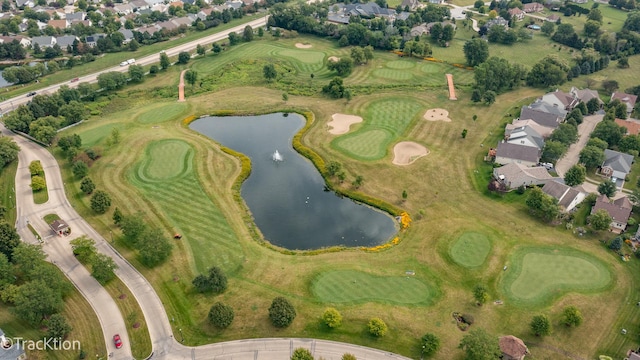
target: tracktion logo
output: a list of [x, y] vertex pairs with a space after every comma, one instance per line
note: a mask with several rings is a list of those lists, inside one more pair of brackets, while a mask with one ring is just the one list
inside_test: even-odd
[[13, 338], [7, 338], [5, 337], [1, 347], [8, 350], [15, 346], [18, 350], [23, 349], [32, 351], [36, 350], [57, 351], [63, 351], [74, 350], [78, 351], [82, 348], [79, 340], [63, 340], [59, 338], [45, 338], [38, 340], [30, 340], [19, 337]]

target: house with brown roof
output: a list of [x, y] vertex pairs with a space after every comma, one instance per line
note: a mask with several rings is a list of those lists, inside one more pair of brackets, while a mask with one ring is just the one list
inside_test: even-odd
[[627, 135], [636, 135], [640, 134], [640, 120], [630, 118], [625, 120], [616, 118], [615, 121], [616, 124], [627, 129]]
[[544, 6], [542, 4], [535, 2], [531, 3], [525, 4], [523, 6], [523, 11], [526, 13], [530, 13], [542, 11], [544, 8]]
[[519, 145], [521, 144], [513, 144], [506, 142], [501, 142], [497, 145], [495, 163], [506, 165], [506, 164], [515, 163], [530, 167], [538, 164], [541, 155], [541, 151], [538, 147]]
[[617, 99], [626, 104], [627, 108], [627, 113], [630, 114], [633, 110], [635, 106], [637, 100], [637, 96], [636, 95], [617, 92], [614, 92], [611, 97], [611, 102], [612, 100]]
[[546, 21], [556, 23], [560, 20], [560, 17], [558, 15], [554, 14], [553, 14], [549, 16], [544, 20]]
[[541, 101], [545, 102], [553, 106], [559, 107], [569, 111], [573, 110], [573, 108], [581, 101], [571, 93], [566, 93], [556, 89], [556, 91], [545, 94], [542, 96]]
[[571, 187], [559, 181], [549, 181], [543, 186], [542, 191], [558, 200], [558, 204], [560, 205], [564, 212], [571, 212], [579, 204], [583, 201], [587, 194], [581, 191]]
[[605, 103], [600, 99], [598, 92], [596, 90], [592, 90], [588, 88], [583, 89], [579, 89], [575, 87], [572, 87], [570, 91], [571, 95], [572, 94], [581, 101], [585, 103], [594, 98], [597, 99], [601, 106]]
[[515, 189], [521, 186], [538, 186], [547, 184], [548, 182], [552, 182], [553, 178], [548, 172], [547, 169], [541, 166], [529, 167], [516, 163], [512, 163], [493, 169], [493, 177], [509, 189]]
[[54, 221], [50, 224], [50, 228], [59, 236], [63, 235], [67, 235], [70, 233], [70, 229], [68, 225], [64, 220], [59, 219]]
[[604, 209], [611, 217], [612, 221], [610, 225], [610, 230], [617, 233], [621, 233], [626, 229], [627, 223], [632, 211], [632, 205], [627, 197], [623, 197], [611, 202], [609, 198], [605, 195], [601, 195], [596, 200], [596, 204], [592, 207], [591, 214], [593, 214], [600, 209]]
[[509, 9], [508, 12], [512, 18], [517, 19], [515, 20], [520, 21], [524, 19], [525, 13], [524, 11], [516, 7], [517, 8]]
[[507, 124], [505, 127], [505, 135], [509, 134], [515, 129], [523, 127], [530, 127], [534, 129], [541, 136], [546, 139], [552, 134], [554, 128], [548, 127], [541, 125], [534, 121], [530, 119], [526, 120], [522, 120], [514, 119], [511, 124]]
[[48, 25], [54, 28], [61, 29], [65, 29], [69, 27], [69, 21], [67, 20], [49, 20], [48, 23]]
[[504, 336], [499, 338], [499, 345], [503, 360], [523, 360], [524, 358], [529, 352], [527, 347], [522, 340], [514, 336], [510, 335], [508, 336]]

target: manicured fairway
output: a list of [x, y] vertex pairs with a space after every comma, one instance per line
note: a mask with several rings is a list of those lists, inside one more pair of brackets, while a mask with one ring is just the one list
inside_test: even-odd
[[350, 156], [362, 160], [377, 160], [382, 158], [386, 155], [389, 144], [394, 141], [405, 132], [409, 125], [415, 117], [424, 107], [418, 101], [407, 98], [388, 98], [370, 103], [365, 111], [364, 124], [358, 131], [338, 137], [332, 142], [332, 146]]
[[541, 305], [553, 299], [572, 291], [581, 292], [596, 292], [605, 288], [611, 281], [612, 276], [609, 270], [600, 260], [585, 253], [573, 250], [561, 248], [557, 249], [528, 247], [517, 251], [512, 257], [511, 264], [503, 280], [503, 287], [506, 295], [514, 301], [531, 305]]
[[243, 254], [235, 234], [218, 208], [203, 190], [192, 167], [194, 151], [189, 144], [181, 140], [169, 139], [150, 143], [145, 152], [144, 157], [130, 174], [130, 181], [143, 192], [144, 196], [158, 205], [164, 216], [170, 219], [172, 224], [180, 224], [180, 228], [175, 230], [183, 235], [182, 241], [186, 241], [190, 245], [197, 271], [204, 272], [209, 266], [217, 265], [228, 271], [237, 268]]
[[136, 118], [136, 121], [145, 124], [159, 123], [164, 122], [170, 120], [174, 120], [180, 115], [187, 109], [187, 105], [184, 103], [179, 103], [173, 102], [168, 104], [161, 104], [152, 108], [148, 111], [143, 113]]
[[101, 142], [101, 141], [109, 136], [113, 128], [121, 129], [125, 125], [118, 123], [110, 123], [105, 125], [97, 127], [82, 133], [82, 146], [94, 146]]
[[343, 270], [344, 271], [332, 271], [324, 272], [316, 278], [312, 285], [312, 292], [320, 301], [330, 303], [352, 303], [375, 302], [402, 304], [410, 304], [429, 303], [434, 293], [433, 289], [418, 279], [407, 276], [392, 276], [384, 277], [368, 274], [363, 272]]
[[461, 235], [452, 245], [449, 252], [453, 260], [458, 264], [464, 267], [471, 268], [480, 266], [484, 263], [491, 249], [491, 244], [488, 238], [483, 234], [472, 232], [466, 232]]

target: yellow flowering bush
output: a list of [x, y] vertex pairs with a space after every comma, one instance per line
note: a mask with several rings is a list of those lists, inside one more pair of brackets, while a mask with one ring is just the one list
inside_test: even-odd
[[183, 120], [182, 122], [184, 126], [187, 126], [192, 122], [198, 118], [194, 115], [192, 115], [184, 119]]
[[401, 212], [400, 219], [401, 229], [406, 229], [409, 227], [412, 220], [407, 212], [403, 212], [402, 214]]

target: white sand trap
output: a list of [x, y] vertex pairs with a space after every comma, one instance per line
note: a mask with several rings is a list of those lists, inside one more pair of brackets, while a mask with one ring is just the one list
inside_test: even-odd
[[429, 150], [423, 146], [417, 143], [413, 142], [406, 141], [404, 142], [400, 142], [395, 145], [393, 149], [394, 157], [392, 163], [396, 165], [407, 165], [411, 164], [419, 158], [429, 154]]
[[431, 109], [427, 110], [423, 117], [425, 120], [432, 121], [440, 121], [451, 122], [451, 120], [448, 116], [449, 114], [447, 110], [438, 108], [434, 108], [436, 109]]
[[337, 113], [332, 115], [332, 120], [326, 124], [330, 127], [329, 133], [336, 135], [344, 134], [348, 132], [352, 124], [360, 123], [363, 121], [362, 117], [358, 116], [342, 114]]
[[312, 48], [312, 45], [310, 44], [296, 43], [295, 46], [296, 48], [305, 49]]
[[338, 62], [340, 59], [341, 58], [334, 56], [332, 56], [328, 58], [328, 60], [334, 62]]

